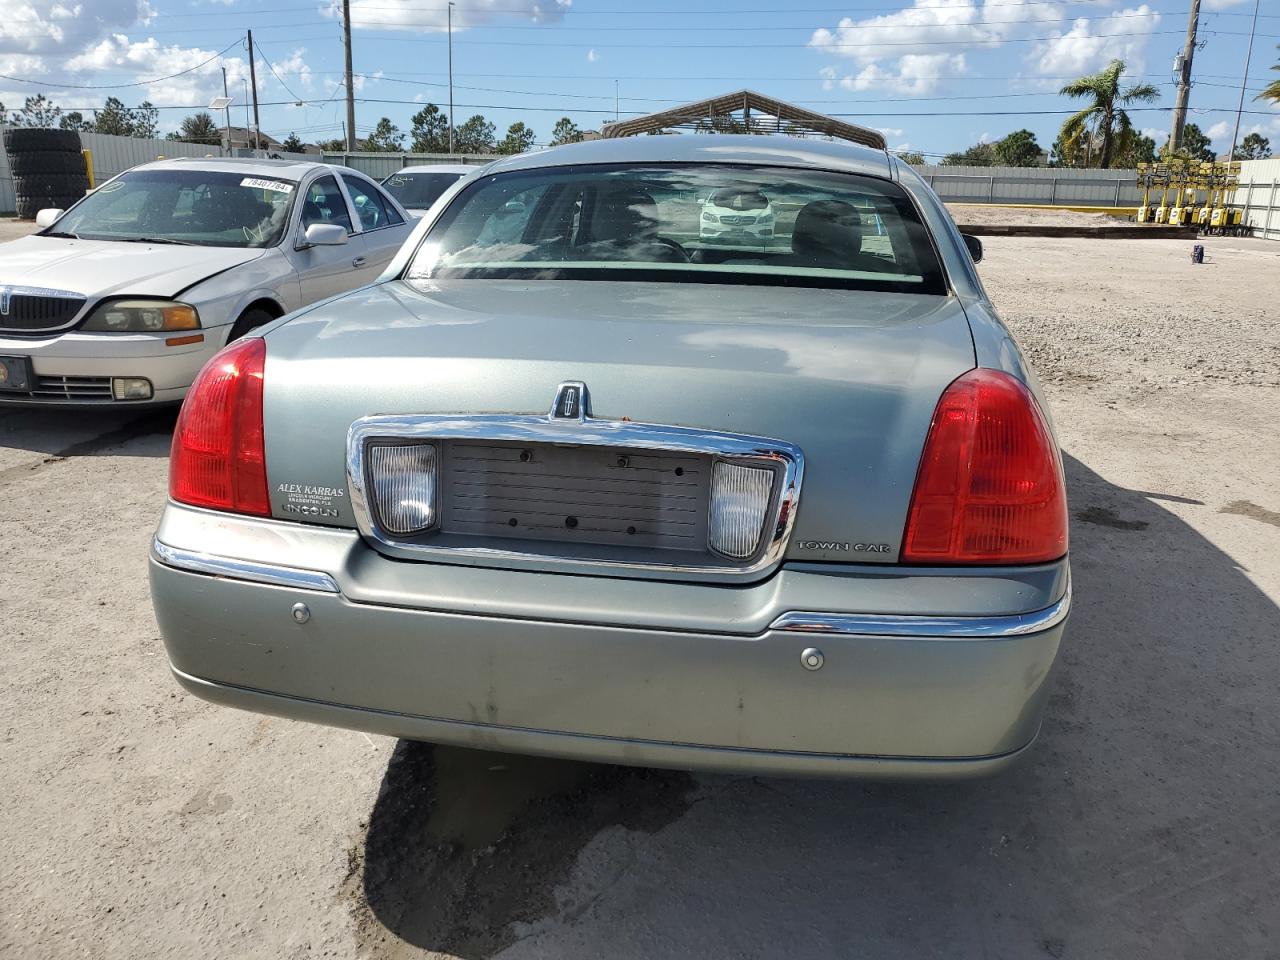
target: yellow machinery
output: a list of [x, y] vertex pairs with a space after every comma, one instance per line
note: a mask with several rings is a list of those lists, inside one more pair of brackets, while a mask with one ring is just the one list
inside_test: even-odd
[[[1231, 208], [1231, 199], [1239, 184], [1240, 162], [1208, 162], [1173, 158], [1166, 161], [1137, 164], [1137, 184], [1143, 191], [1142, 203], [1137, 212], [1137, 222], [1182, 226], [1197, 225], [1203, 233], [1239, 232], [1243, 211]], [[1152, 207], [1152, 195], [1156, 189], [1161, 191], [1159, 207]], [[1203, 203], [1198, 201], [1203, 190]]]
[[[1143, 162], [1138, 164], [1137, 171], [1137, 184], [1142, 188], [1143, 194], [1142, 203], [1138, 210], [1136, 219], [1138, 223], [1162, 222], [1163, 218], [1154, 221], [1157, 211], [1151, 207], [1151, 199], [1150, 195], [1153, 188], [1161, 187], [1167, 180], [1167, 169], [1164, 164], [1148, 163]], [[1162, 199], [1161, 210], [1165, 206]], [[1167, 195], [1167, 185], [1164, 191]]]
[[1168, 214], [1168, 224], [1175, 226], [1190, 225], [1195, 204], [1196, 193], [1195, 188], [1195, 176], [1197, 164], [1182, 160], [1175, 160], [1170, 162], [1174, 173], [1174, 204]]

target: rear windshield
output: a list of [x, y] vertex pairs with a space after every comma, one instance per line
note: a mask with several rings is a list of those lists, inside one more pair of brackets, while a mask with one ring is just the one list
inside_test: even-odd
[[496, 174], [481, 178], [453, 199], [418, 249], [405, 276], [409, 279], [448, 278], [616, 279], [813, 286], [933, 294], [945, 294], [945, 280], [927, 229], [899, 185], [873, 177], [789, 168], [698, 165], [592, 165]]
[[424, 173], [397, 173], [387, 178], [382, 185], [403, 207], [417, 209], [428, 209], [446, 190], [464, 174], [453, 172], [444, 172]]

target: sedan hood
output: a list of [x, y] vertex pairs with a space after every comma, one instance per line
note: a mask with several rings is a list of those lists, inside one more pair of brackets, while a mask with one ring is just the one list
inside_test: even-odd
[[[591, 416], [694, 427], [780, 439], [800, 447], [805, 457], [805, 477], [789, 556], [794, 559], [893, 562], [896, 558], [923, 443], [938, 397], [950, 382], [975, 364], [969, 323], [958, 301], [951, 297], [715, 284], [452, 280], [441, 282], [390, 282], [353, 292], [293, 319], [269, 333], [265, 396], [268, 474], [278, 515], [284, 513], [282, 485], [344, 489], [345, 434], [353, 420], [376, 413], [546, 414], [562, 380], [586, 382]], [[321, 522], [352, 526], [349, 505], [343, 504]]]
[[29, 236], [0, 246], [0, 283], [44, 287], [77, 292], [91, 298], [122, 294], [127, 295], [169, 297], [215, 274], [256, 259], [265, 252], [261, 249], [89, 240], [35, 236]]

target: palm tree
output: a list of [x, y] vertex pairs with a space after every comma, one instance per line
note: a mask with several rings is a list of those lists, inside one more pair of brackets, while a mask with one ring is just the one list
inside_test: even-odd
[[[1275, 103], [1280, 103], [1280, 80], [1273, 80], [1254, 100], [1268, 100]], [[1271, 67], [1272, 71], [1280, 71], [1280, 63]], [[1280, 49], [1280, 45], [1277, 45], [1277, 49]]]
[[[1136, 103], [1150, 103], [1159, 99], [1159, 90], [1151, 84], [1137, 84], [1121, 91], [1120, 82], [1126, 64], [1117, 58], [1099, 73], [1082, 77], [1061, 88], [1060, 94], [1074, 98], [1088, 97], [1092, 101], [1087, 107], [1071, 117], [1064, 123], [1061, 132], [1061, 141], [1069, 148], [1100, 139], [1099, 166], [1103, 168], [1109, 167], [1114, 154], [1123, 151], [1124, 141], [1133, 137], [1133, 126], [1124, 107]], [[1115, 150], [1119, 138], [1121, 151]]]

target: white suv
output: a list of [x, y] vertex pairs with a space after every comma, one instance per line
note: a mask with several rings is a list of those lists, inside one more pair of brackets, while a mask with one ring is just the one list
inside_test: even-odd
[[766, 195], [750, 187], [729, 187], [715, 191], [704, 200], [701, 208], [699, 238], [704, 242], [751, 246], [769, 246], [774, 235], [775, 215], [773, 204]]

